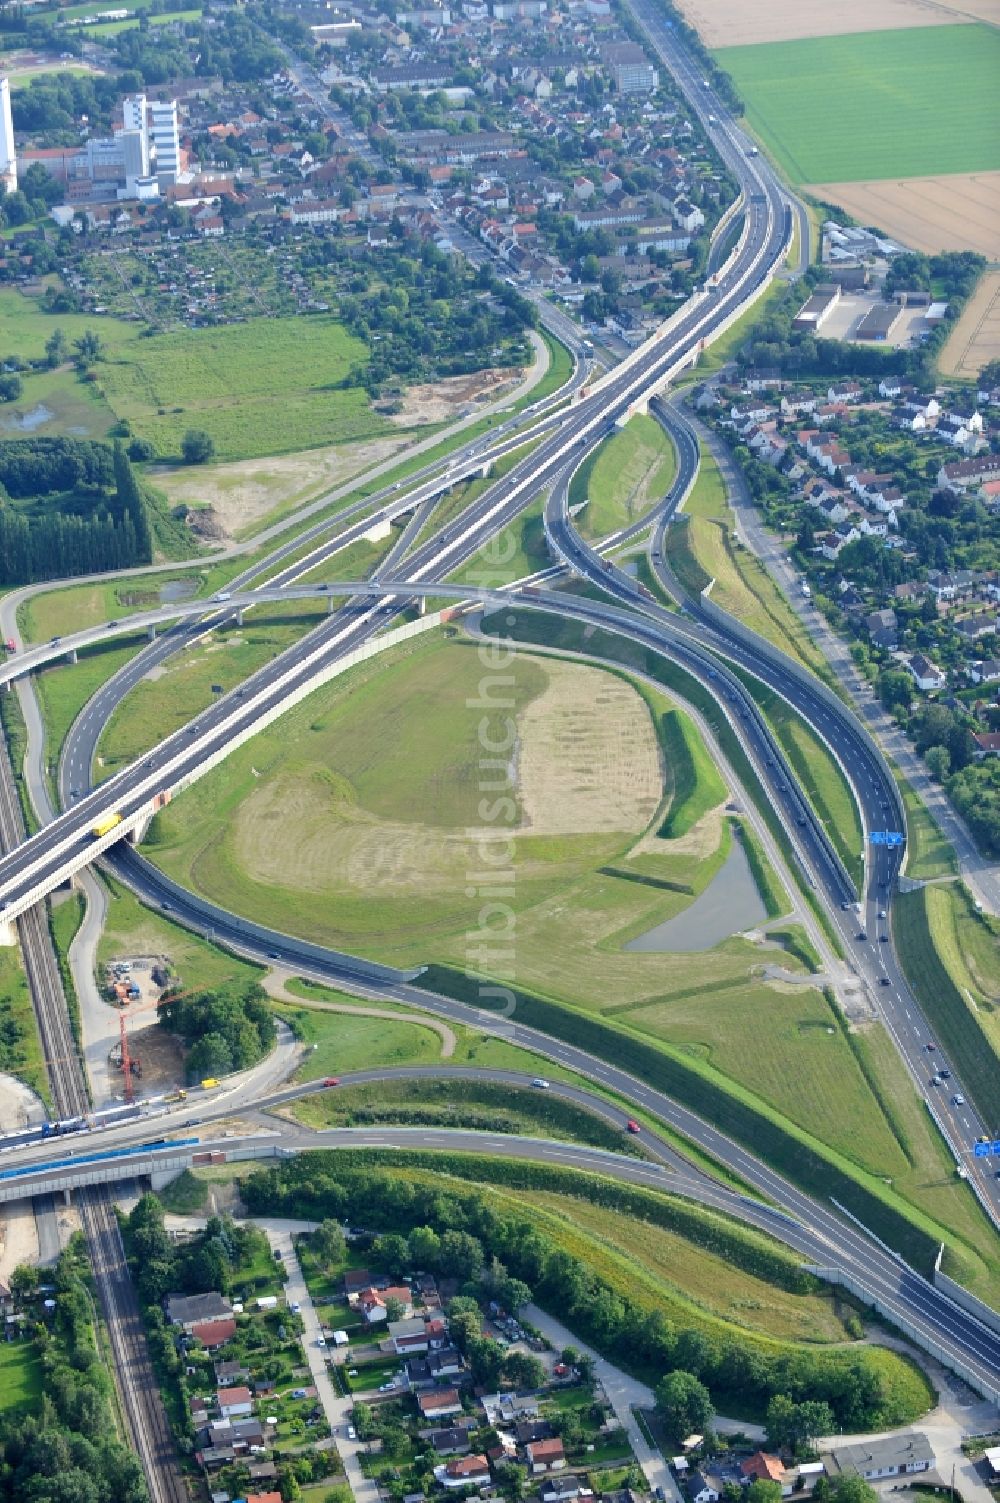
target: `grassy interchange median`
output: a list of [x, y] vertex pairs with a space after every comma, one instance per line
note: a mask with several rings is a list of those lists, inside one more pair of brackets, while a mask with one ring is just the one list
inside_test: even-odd
[[[505, 979], [513, 966], [527, 1021], [538, 1008], [543, 1032], [593, 1038], [594, 1052], [621, 1060], [635, 1055], [668, 1089], [811, 1187], [828, 1183], [885, 1237], [926, 1267], [940, 1237], [951, 1241], [950, 1268], [982, 1293], [996, 1277], [983, 1224], [966, 1186], [951, 1182], [947, 1158], [918, 1113], [904, 1122], [884, 1104], [914, 1092], [873, 1029], [871, 1066], [821, 990], [807, 978], [818, 961], [753, 830], [726, 814], [727, 787], [688, 715], [669, 697], [675, 689], [703, 712], [783, 849], [787, 838], [714, 700], [683, 672], [619, 639], [534, 613], [513, 626], [556, 646], [619, 654], [613, 671], [519, 651], [500, 674], [485, 667], [491, 652], [447, 629], [396, 648], [324, 686], [160, 812], [146, 851], [168, 874], [232, 910], [297, 935], [395, 965], [429, 965], [447, 991], [470, 969]], [[686, 915], [734, 856], [734, 830], [748, 854], [748, 882], [763, 899], [762, 932], [719, 930], [687, 947]], [[491, 894], [477, 840], [498, 797], [509, 805], [494, 835], [510, 841], [510, 871], [503, 877], [514, 945], [507, 971], [490, 962], [497, 949], [478, 916]], [[484, 756], [480, 738], [485, 705], [515, 735], [517, 762], [509, 787], [500, 788], [506, 759]], [[684, 914], [670, 951], [627, 949], [630, 942]], [[333, 1041], [324, 1061], [331, 1073], [346, 1067]], [[628, 668], [637, 668], [664, 686], [635, 685]]]

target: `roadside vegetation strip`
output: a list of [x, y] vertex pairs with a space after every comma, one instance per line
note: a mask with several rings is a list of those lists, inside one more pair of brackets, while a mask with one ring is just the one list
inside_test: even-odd
[[747, 119], [793, 184], [899, 178], [986, 170], [1000, 166], [1000, 128], [995, 81], [1000, 65], [1000, 37], [992, 26], [974, 24], [863, 33], [718, 49], [714, 59], [731, 76], [746, 105]]
[[28, 741], [27, 728], [16, 691], [0, 692], [0, 726], [6, 741], [14, 783], [27, 835], [32, 835], [38, 831], [40, 824], [31, 799], [24, 770]]
[[[773, 919], [789, 911], [790, 901], [776, 873], [771, 865], [755, 832], [746, 817], [732, 822], [737, 829], [756, 885], [766, 909], [769, 918]], [[820, 969], [818, 965], [812, 969]]]
[[[971, 908], [966, 897], [953, 886], [929, 886], [895, 897], [892, 910], [893, 937], [900, 962], [935, 1038], [948, 1055], [989, 1130], [1000, 1131], [1000, 1093], [996, 1087], [1000, 1072], [1000, 1020], [996, 982], [1000, 972], [1000, 942], [993, 926]], [[992, 978], [992, 997], [988, 1000], [978, 989], [977, 980]], [[928, 1057], [928, 1075], [937, 1068], [932, 1058]], [[988, 968], [981, 977], [977, 968], [984, 965]]]
[[778, 1340], [708, 1316], [692, 1302], [674, 1295], [667, 1320], [662, 1311], [669, 1294], [662, 1279], [651, 1278], [630, 1253], [577, 1230], [570, 1207], [560, 1216], [539, 1197], [533, 1214], [507, 1187], [522, 1184], [525, 1169], [546, 1174], [548, 1166], [472, 1158], [465, 1160], [479, 1182], [473, 1187], [443, 1180], [439, 1166], [460, 1167], [461, 1156], [376, 1150], [368, 1153], [347, 1150], [295, 1159], [258, 1173], [243, 1182], [242, 1195], [252, 1213], [319, 1217], [335, 1204], [339, 1215], [370, 1218], [403, 1236], [422, 1225], [439, 1234], [457, 1219], [478, 1242], [485, 1262], [496, 1256], [515, 1278], [524, 1280], [532, 1297], [544, 1308], [555, 1310], [574, 1332], [622, 1367], [651, 1382], [681, 1363], [699, 1373], [721, 1405], [732, 1409], [731, 1399], [760, 1416], [773, 1392], [786, 1391], [790, 1376], [798, 1391], [832, 1403], [839, 1422], [854, 1428], [903, 1423], [928, 1409], [934, 1392], [917, 1366], [896, 1354], [866, 1347], [826, 1348]]
[[81, 712], [101, 686], [132, 658], [145, 644], [145, 636], [128, 641], [116, 636], [114, 642], [80, 649], [78, 663], [59, 662], [36, 673], [32, 678], [43, 725], [45, 742], [44, 754], [49, 770], [49, 787], [54, 791], [59, 755], [67, 734]]
[[808, 724], [786, 701], [747, 671], [737, 667], [733, 670], [741, 679], [769, 722], [797, 778], [816, 810], [848, 871], [857, 883], [863, 872], [863, 832], [859, 812], [850, 786], [833, 753]]
[[367, 1084], [346, 1082], [337, 1090], [301, 1099], [291, 1110], [296, 1119], [316, 1129], [373, 1124], [398, 1124], [547, 1137], [588, 1144], [615, 1152], [635, 1155], [642, 1149], [637, 1139], [590, 1110], [549, 1091], [534, 1089], [528, 1084], [518, 1087], [502, 1082], [455, 1077], [423, 1080], [383, 1080]]
[[821, 959], [803, 926], [796, 923], [780, 929], [768, 929], [767, 934], [768, 940], [779, 945], [803, 964], [810, 973], [819, 973], [823, 969]]
[[662, 838], [670, 839], [685, 835], [703, 816], [723, 802], [727, 795], [727, 789], [709, 755], [707, 748], [687, 715], [676, 707], [661, 714], [658, 724], [665, 760], [670, 770], [673, 782], [673, 793], [667, 813], [658, 832]]
[[905, 872], [906, 877], [926, 880], [958, 874], [959, 868], [954, 849], [913, 787], [894, 764], [889, 762], [902, 796], [906, 817], [906, 834], [907, 838]]
[[38, 1095], [51, 1111], [52, 1100], [42, 1046], [20, 948], [17, 944], [0, 947], [0, 1072], [15, 1076]]
[[571, 479], [568, 498], [571, 508], [587, 502], [575, 520], [583, 538], [600, 538], [635, 522], [655, 505], [669, 489], [676, 472], [676, 454], [672, 443], [661, 424], [648, 415], [636, 415], [593, 449]]
[[[952, 1233], [906, 1203], [880, 1180], [799, 1129], [744, 1088], [663, 1042], [654, 1044], [574, 1008], [514, 988], [519, 1022], [577, 1046], [599, 1058], [609, 1059], [744, 1144], [808, 1192], [826, 1201], [832, 1195], [922, 1272], [929, 1275], [941, 1241], [952, 1241]], [[426, 987], [477, 1006], [479, 1002], [479, 984], [455, 969], [431, 965], [421, 980]]]

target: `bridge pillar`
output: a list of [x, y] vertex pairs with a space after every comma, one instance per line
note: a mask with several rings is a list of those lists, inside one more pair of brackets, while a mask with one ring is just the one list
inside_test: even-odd
[[335, 608], [335, 599], [332, 595], [327, 598], [327, 613], [333, 615]]
[[74, 647], [68, 654], [68, 661], [72, 664], [78, 664], [78, 652]]
[[235, 617], [237, 627], [243, 627], [244, 608], [240, 607], [236, 612]]
[[64, 1207], [70, 1207], [72, 1203], [72, 1197], [70, 1188], [67, 1186], [62, 1191]]
[[155, 624], [150, 624], [147, 629], [148, 640], [152, 642], [156, 639], [157, 632]]
[[136, 822], [126, 833], [126, 841], [136, 847], [141, 844], [148, 830], [152, 817], [152, 812], [147, 810], [137, 816]]
[[16, 925], [13, 919], [0, 920], [0, 946], [13, 946], [17, 943]]

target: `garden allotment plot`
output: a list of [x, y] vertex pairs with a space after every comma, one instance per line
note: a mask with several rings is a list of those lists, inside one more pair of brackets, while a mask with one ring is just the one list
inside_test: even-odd
[[1000, 31], [976, 24], [877, 32], [721, 49], [714, 55], [734, 80], [746, 106], [747, 119], [792, 181], [801, 184], [978, 172], [1000, 167]]

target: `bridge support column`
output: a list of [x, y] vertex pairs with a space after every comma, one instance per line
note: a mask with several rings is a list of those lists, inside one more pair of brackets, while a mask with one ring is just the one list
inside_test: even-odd
[[243, 627], [244, 612], [244, 608], [240, 607], [236, 612], [235, 618], [237, 627]]
[[327, 613], [331, 615], [334, 613], [336, 601], [332, 595], [327, 598]]
[[68, 653], [68, 661], [72, 664], [78, 664], [78, 651], [74, 648]]
[[9, 947], [15, 945], [17, 940], [16, 929], [16, 925], [13, 919], [0, 921], [0, 946], [5, 946]]
[[130, 845], [137, 846], [141, 844], [148, 830], [153, 814], [149, 811], [145, 811], [137, 817], [136, 824], [126, 832], [126, 839]]
[[64, 1207], [70, 1207], [72, 1203], [72, 1197], [70, 1188], [67, 1186], [62, 1191]]
[[150, 624], [147, 629], [148, 640], [152, 642], [156, 639], [157, 632], [155, 624]]

